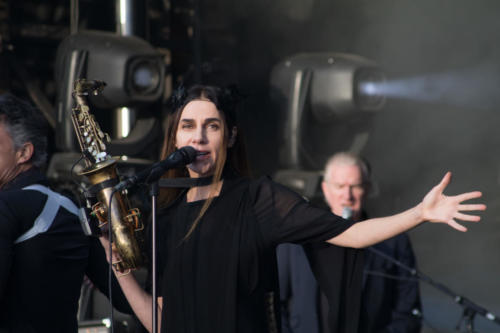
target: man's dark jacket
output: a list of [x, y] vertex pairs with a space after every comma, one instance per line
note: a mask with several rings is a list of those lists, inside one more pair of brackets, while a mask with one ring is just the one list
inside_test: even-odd
[[401, 234], [397, 236], [375, 245], [365, 250], [365, 272], [363, 282], [363, 289], [360, 326], [360, 333], [419, 333], [421, 328], [421, 305], [418, 281], [406, 270], [369, 250], [373, 248], [389, 256], [410, 268], [416, 267], [416, 262], [409, 238], [407, 234]]

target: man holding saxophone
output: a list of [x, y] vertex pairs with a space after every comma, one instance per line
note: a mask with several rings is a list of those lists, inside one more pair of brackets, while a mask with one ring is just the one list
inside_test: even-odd
[[[48, 182], [41, 170], [46, 163], [48, 142], [46, 121], [40, 112], [27, 103], [9, 94], [0, 95], [0, 332], [77, 332], [77, 314], [80, 289], [85, 273], [102, 291], [107, 292], [107, 266], [102, 249], [95, 240], [85, 236], [78, 219], [78, 210], [71, 200], [51, 190], [48, 186]], [[123, 297], [118, 288], [114, 296], [123, 304]], [[119, 309], [128, 312], [126, 307]]]

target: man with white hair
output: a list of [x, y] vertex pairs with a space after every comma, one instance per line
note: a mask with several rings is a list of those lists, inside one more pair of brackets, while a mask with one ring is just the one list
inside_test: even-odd
[[[406, 271], [366, 249], [364, 256], [364, 264], [362, 253], [355, 249], [341, 248], [325, 243], [302, 247], [294, 244], [283, 244], [278, 247], [277, 252], [280, 281], [280, 294], [282, 305], [282, 328], [284, 333], [326, 333], [330, 332], [361, 333], [416, 333], [420, 331], [421, 325], [420, 313], [421, 309], [418, 282]], [[367, 218], [364, 208], [365, 199], [371, 185], [369, 165], [356, 155], [343, 151], [332, 156], [326, 164], [322, 188], [325, 200], [333, 213], [348, 219], [359, 220]], [[415, 259], [408, 236], [402, 234], [378, 244], [372, 247], [410, 267], [415, 267]]]
[[[421, 320], [419, 316], [421, 308], [418, 283], [408, 272], [397, 265], [377, 255], [368, 248], [365, 252], [365, 258], [359, 331], [361, 333], [391, 332], [416, 333], [420, 331], [421, 325]], [[345, 152], [341, 152], [332, 156], [326, 164], [322, 188], [325, 198], [332, 212], [345, 218], [356, 220], [366, 219], [366, 213], [364, 209], [364, 202], [371, 185], [369, 166], [359, 156]], [[405, 233], [393, 238], [372, 246], [377, 250], [412, 268], [416, 266], [415, 258], [409, 238]]]

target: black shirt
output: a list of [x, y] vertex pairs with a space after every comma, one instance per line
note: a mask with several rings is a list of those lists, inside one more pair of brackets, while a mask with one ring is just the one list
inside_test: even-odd
[[158, 294], [163, 297], [162, 332], [209, 333], [219, 333], [280, 332], [278, 309], [279, 297], [275, 248], [277, 244], [286, 242], [301, 243], [324, 241], [339, 234], [351, 226], [352, 222], [347, 221], [327, 211], [313, 207], [292, 191], [265, 178], [255, 181], [239, 178], [230, 179], [226, 178], [219, 196], [215, 198], [189, 239], [184, 239], [190, 226], [198, 215], [204, 201], [186, 203], [185, 192], [171, 206], [159, 213], [158, 238], [158, 263], [161, 289]]
[[[23, 187], [34, 184], [47, 185], [47, 180], [39, 171], [32, 169], [17, 177], [0, 192], [0, 332], [59, 332], [63, 333], [77, 332], [77, 318], [78, 302], [82, 281], [85, 273], [105, 294], [108, 288], [107, 279], [107, 265], [102, 248], [96, 239], [85, 236], [77, 217], [64, 208], [60, 207], [54, 221], [48, 230], [20, 243], [14, 244], [16, 239], [30, 229], [44, 207], [48, 196], [35, 190], [22, 190]], [[121, 304], [127, 304], [117, 288], [114, 295]], [[120, 310], [130, 312], [125, 305]]]

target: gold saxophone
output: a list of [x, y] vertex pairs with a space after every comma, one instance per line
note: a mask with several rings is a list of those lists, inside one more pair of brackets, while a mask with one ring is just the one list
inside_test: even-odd
[[[114, 267], [122, 273], [140, 267], [143, 262], [143, 257], [135, 234], [144, 228], [140, 220], [140, 213], [137, 208], [129, 209], [130, 205], [123, 194], [119, 192], [114, 193], [113, 187], [118, 181], [116, 169], [116, 162], [106, 151], [106, 145], [110, 140], [108, 134], [103, 132], [93, 116], [89, 111], [88, 100], [89, 94], [97, 95], [103, 90], [105, 83], [101, 81], [93, 81], [81, 79], [74, 82], [73, 96], [76, 102], [76, 106], [72, 113], [72, 121], [84, 159], [86, 167], [79, 175], [87, 177], [94, 191], [97, 201], [92, 207], [92, 214], [100, 221], [99, 228], [108, 225], [108, 213], [111, 217], [111, 226], [113, 250], [117, 251], [121, 260], [113, 263]], [[109, 203], [112, 195], [111, 205]]]

